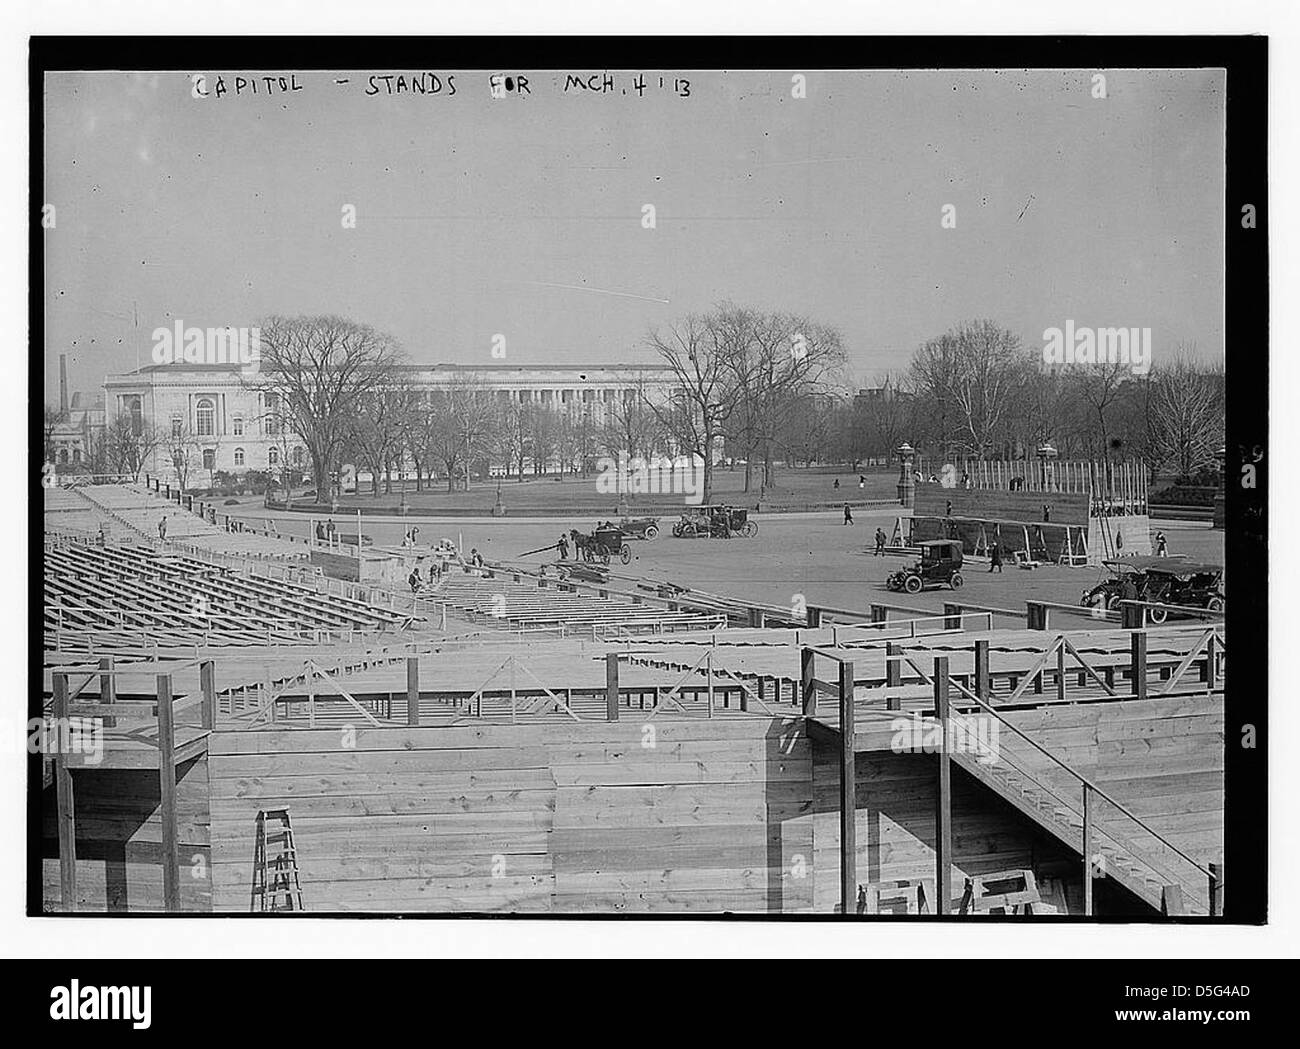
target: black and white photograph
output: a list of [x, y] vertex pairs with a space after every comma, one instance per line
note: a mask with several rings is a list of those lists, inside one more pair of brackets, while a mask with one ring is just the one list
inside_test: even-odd
[[[99, 953], [158, 918], [283, 952], [304, 923], [342, 941], [400, 917], [405, 935], [452, 917], [545, 939], [591, 919], [637, 934], [668, 918], [699, 929], [862, 930], [861, 954], [875, 936], [992, 928], [1023, 952], [1049, 928], [1141, 926], [1204, 953], [1207, 926], [1266, 926], [1288, 876], [1268, 890], [1269, 41], [1264, 35], [1128, 37], [413, 37], [33, 37], [27, 42], [30, 128], [27, 690], [6, 717], [6, 762], [26, 768], [25, 895], [3, 903], [53, 935], [91, 917]], [[99, 1018], [94, 988], [52, 989], [51, 1019]]]

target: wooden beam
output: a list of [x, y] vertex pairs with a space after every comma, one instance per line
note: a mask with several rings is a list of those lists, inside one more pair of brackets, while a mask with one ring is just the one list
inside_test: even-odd
[[1081, 847], [1083, 864], [1084, 915], [1089, 917], [1093, 916], [1093, 878], [1092, 857], [1093, 827], [1092, 794], [1090, 786], [1086, 782], [1083, 786], [1083, 822]]
[[948, 914], [951, 904], [952, 840], [951, 805], [951, 768], [948, 731], [949, 705], [949, 657], [935, 657], [933, 674], [936, 715], [939, 721], [941, 745], [939, 756], [935, 847], [936, 867], [937, 914]]
[[205, 660], [200, 665], [200, 686], [203, 697], [201, 707], [201, 724], [203, 728], [210, 730], [215, 728], [216, 710], [215, 663], [211, 660]]
[[175, 744], [172, 703], [173, 699], [171, 674], [158, 674], [157, 678], [159, 766], [161, 804], [160, 808], [162, 852], [164, 909], [168, 912], [180, 911], [175, 754]]
[[839, 691], [841, 751], [840, 788], [840, 806], [841, 810], [840, 833], [841, 913], [847, 915], [853, 912], [857, 897], [856, 856], [856, 784], [855, 765], [854, 664], [848, 661], [840, 663]]
[[[114, 656], [106, 656], [99, 659], [99, 667], [106, 672], [100, 675], [100, 703], [111, 704], [116, 699], [116, 686], [114, 676]], [[103, 723], [105, 728], [116, 727], [116, 718], [104, 717]]]
[[1208, 865], [1210, 873], [1209, 885], [1210, 889], [1210, 917], [1222, 917], [1224, 913], [1224, 862], [1212, 862]]
[[974, 659], [975, 675], [974, 688], [976, 696], [982, 700], [988, 701], [991, 694], [990, 669], [990, 644], [988, 640], [977, 640], [974, 647]]
[[1133, 698], [1146, 700], [1148, 691], [1147, 678], [1147, 634], [1143, 631], [1134, 631], [1131, 635], [1131, 686]]
[[420, 696], [419, 673], [419, 661], [417, 656], [408, 656], [407, 661], [407, 704], [408, 724], [417, 727], [420, 723], [420, 713], [419, 704]]
[[817, 707], [817, 698], [814, 674], [814, 663], [815, 655], [812, 649], [806, 647], [801, 650], [801, 690], [802, 712], [804, 716], [810, 717], [815, 716]]
[[53, 732], [45, 734], [54, 740], [54, 771], [56, 795], [61, 904], [65, 913], [78, 910], [76, 873], [75, 812], [72, 775], [64, 751], [68, 736], [68, 678], [66, 673], [55, 673], [53, 677]]
[[618, 653], [611, 652], [606, 654], [606, 719], [611, 722], [619, 720], [619, 672]]

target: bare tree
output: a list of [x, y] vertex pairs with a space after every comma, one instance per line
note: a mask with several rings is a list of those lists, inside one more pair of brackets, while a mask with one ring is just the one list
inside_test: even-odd
[[279, 410], [290, 427], [300, 436], [310, 455], [318, 503], [329, 499], [331, 475], [343, 446], [349, 438], [361, 397], [390, 381], [399, 352], [392, 338], [367, 326], [334, 316], [289, 318], [272, 317], [261, 325], [261, 386], [278, 397]]
[[107, 462], [111, 472], [130, 476], [133, 481], [138, 481], [140, 473], [162, 443], [162, 435], [157, 428], [144, 427], [137, 433], [130, 415], [121, 414], [115, 416], [107, 428], [104, 439]]
[[427, 457], [440, 463], [447, 471], [448, 491], [454, 491], [456, 473], [463, 472], [468, 486], [471, 467], [475, 459], [490, 453], [493, 407], [490, 393], [479, 379], [471, 375], [458, 375], [446, 386], [432, 392], [429, 408], [431, 419], [427, 434], [429, 442], [425, 449]]
[[712, 502], [713, 470], [713, 451], [730, 407], [730, 382], [733, 374], [729, 366], [729, 351], [726, 329], [717, 315], [691, 315], [661, 332], [653, 330], [648, 337], [648, 344], [671, 369], [676, 387], [666, 403], [651, 402], [652, 410], [674, 442], [679, 452], [699, 457], [703, 463], [703, 502]]
[[1211, 367], [1200, 366], [1190, 357], [1190, 348], [1180, 346], [1177, 356], [1154, 374], [1148, 411], [1156, 441], [1166, 460], [1172, 463], [1179, 476], [1190, 476], [1215, 461], [1215, 452], [1223, 444], [1225, 415], [1223, 370], [1221, 366]]

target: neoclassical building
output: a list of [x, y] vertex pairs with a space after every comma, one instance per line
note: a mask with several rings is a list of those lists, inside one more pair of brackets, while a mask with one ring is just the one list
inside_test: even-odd
[[[176, 435], [185, 434], [201, 451], [201, 461], [193, 465], [204, 473], [219, 471], [278, 470], [288, 465], [309, 470], [310, 460], [299, 439], [281, 422], [273, 393], [263, 377], [242, 375], [239, 365], [173, 363], [151, 365], [126, 374], [107, 376], [104, 385], [104, 402], [109, 425], [122, 414], [131, 418], [137, 429], [157, 427]], [[640, 391], [649, 396], [667, 396], [672, 386], [671, 370], [664, 364], [615, 364], [595, 365], [404, 365], [408, 380], [418, 387], [433, 390], [466, 380], [486, 388], [496, 397], [589, 417], [597, 426], [603, 423], [617, 402], [635, 397]], [[158, 446], [145, 467], [146, 472], [166, 478], [174, 473], [166, 447]]]

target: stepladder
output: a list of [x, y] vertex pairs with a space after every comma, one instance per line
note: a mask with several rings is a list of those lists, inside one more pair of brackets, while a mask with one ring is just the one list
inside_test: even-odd
[[288, 912], [304, 910], [296, 846], [289, 811], [286, 807], [259, 811], [256, 824], [253, 882], [250, 909], [254, 912]]

